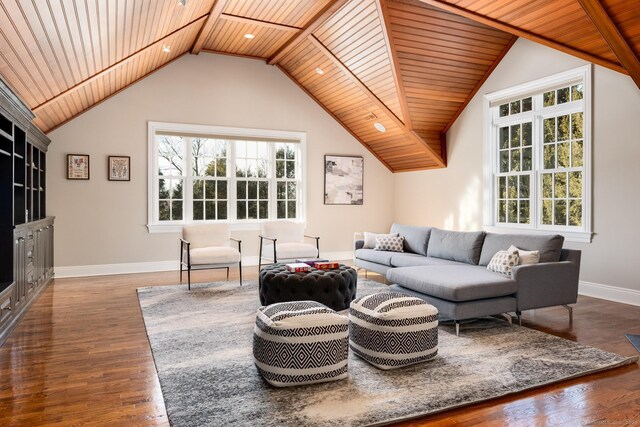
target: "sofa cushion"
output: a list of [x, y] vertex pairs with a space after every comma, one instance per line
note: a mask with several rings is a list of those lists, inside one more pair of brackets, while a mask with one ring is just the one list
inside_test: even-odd
[[539, 250], [540, 254], [540, 258], [539, 262], [555, 262], [559, 261], [564, 240], [564, 237], [560, 235], [537, 235], [515, 234], [486, 233], [483, 245], [479, 264], [487, 266], [494, 254], [501, 250], [507, 250], [512, 244], [521, 250], [530, 251]]
[[485, 232], [462, 232], [443, 230], [435, 228], [431, 231], [428, 248], [427, 256], [445, 259], [471, 264], [477, 265], [480, 258]]
[[405, 252], [409, 252], [425, 256], [427, 255], [427, 249], [432, 227], [422, 227], [398, 224], [394, 223], [391, 228], [391, 233], [396, 233], [405, 238], [404, 243], [404, 248]]
[[517, 289], [516, 281], [500, 274], [487, 271], [485, 267], [466, 265], [434, 265], [414, 267], [395, 268], [388, 271], [386, 277], [390, 282], [424, 294], [451, 301], [467, 301], [511, 295], [516, 293]]
[[394, 267], [409, 267], [413, 266], [434, 265], [441, 265], [445, 264], [450, 265], [465, 265], [454, 261], [437, 258], [429, 257], [411, 253], [399, 253], [397, 254], [393, 254], [391, 258], [391, 265]]
[[398, 252], [381, 251], [377, 251], [373, 249], [359, 249], [355, 251], [355, 258], [375, 263], [390, 266], [391, 264], [391, 257]]

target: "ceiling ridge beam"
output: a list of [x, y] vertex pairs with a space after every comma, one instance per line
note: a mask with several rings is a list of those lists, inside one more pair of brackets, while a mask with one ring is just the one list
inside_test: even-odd
[[108, 67], [76, 84], [73, 86], [58, 94], [52, 98], [32, 108], [34, 113], [42, 109], [61, 98], [70, 92], [74, 91], [89, 84], [105, 74], [135, 58], [140, 54], [170, 37], [180, 32], [204, 19], [208, 15], [203, 15], [197, 19], [179, 28], [163, 37], [140, 49]]
[[624, 74], [628, 74], [627, 70], [619, 64], [555, 41], [494, 19], [482, 15], [468, 10], [458, 6], [447, 3], [441, 0], [418, 0], [423, 3], [488, 26], [532, 41], [582, 59], [602, 66]]
[[303, 41], [347, 3], [350, 0], [329, 0], [320, 11], [309, 20], [299, 32], [284, 43], [272, 57], [267, 60], [268, 65], [273, 65], [277, 64], [293, 49]]
[[321, 102], [305, 87], [300, 83], [283, 67], [279, 63], [275, 65], [279, 69], [313, 100], [338, 123], [352, 136], [357, 140], [375, 157], [391, 172], [395, 172], [391, 166], [349, 128], [331, 111]]
[[494, 62], [489, 68], [470, 93], [466, 99], [454, 114], [445, 127], [442, 132], [446, 135], [446, 133], [451, 127], [469, 103], [498, 65], [511, 48], [516, 41], [518, 37], [514, 36], [511, 39], [497, 57]]
[[314, 36], [310, 35], [307, 39], [339, 68], [369, 99], [373, 103], [385, 113], [405, 134], [410, 139], [424, 147], [435, 163], [442, 167], [446, 167], [446, 164], [440, 155], [424, 140], [415, 131], [408, 129], [404, 123], [397, 116], [343, 63], [325, 46]]
[[403, 82], [401, 77], [401, 73], [399, 63], [395, 46], [395, 42], [392, 38], [390, 20], [386, 4], [386, 0], [375, 0], [380, 16], [382, 23], [382, 31], [390, 60], [391, 70], [403, 118], [404, 123], [408, 129], [412, 130], [413, 126], [411, 118]]
[[626, 39], [621, 33], [602, 4], [596, 0], [578, 0], [582, 8], [618, 59], [625, 68], [638, 87], [640, 89], [640, 61]]
[[191, 54], [199, 54], [205, 42], [209, 36], [211, 32], [222, 12], [228, 0], [215, 0], [215, 1], [209, 14], [208, 15], [207, 19], [202, 27], [195, 40], [193, 45], [190, 50]]
[[230, 14], [225, 13], [221, 13], [220, 18], [232, 21], [251, 24], [284, 31], [299, 31], [302, 29], [299, 27], [291, 26], [283, 24], [251, 18]]

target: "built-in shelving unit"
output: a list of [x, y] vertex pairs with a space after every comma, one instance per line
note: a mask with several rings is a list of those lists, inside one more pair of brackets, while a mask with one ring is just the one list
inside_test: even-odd
[[46, 153], [50, 140], [32, 124], [33, 114], [17, 96], [0, 80], [0, 345], [3, 343], [26, 311], [53, 276], [53, 218], [46, 216]]

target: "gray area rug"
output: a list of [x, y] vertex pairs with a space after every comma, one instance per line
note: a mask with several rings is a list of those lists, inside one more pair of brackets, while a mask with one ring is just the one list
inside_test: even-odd
[[[160, 381], [170, 423], [174, 426], [350, 426], [381, 425], [463, 406], [575, 377], [635, 362], [637, 358], [627, 358], [523, 327], [513, 326], [496, 319], [487, 319], [464, 325], [458, 338], [451, 326], [440, 326], [439, 355], [432, 361], [392, 371], [380, 371], [350, 353], [349, 360], [349, 379], [340, 381], [299, 387], [273, 388], [263, 381], [252, 361], [252, 335], [256, 310], [259, 306], [257, 283], [247, 281], [243, 287], [230, 283], [195, 285], [189, 293], [184, 286], [138, 288], [138, 295]], [[386, 286], [362, 280], [358, 286], [358, 296], [386, 290]]]

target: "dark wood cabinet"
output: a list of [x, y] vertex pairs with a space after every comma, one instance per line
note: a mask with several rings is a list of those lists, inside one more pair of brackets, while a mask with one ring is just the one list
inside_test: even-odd
[[33, 114], [17, 96], [0, 80], [0, 345], [4, 342], [27, 309], [31, 305], [53, 276], [53, 217], [46, 217], [46, 153], [50, 140], [36, 127], [32, 124]]

